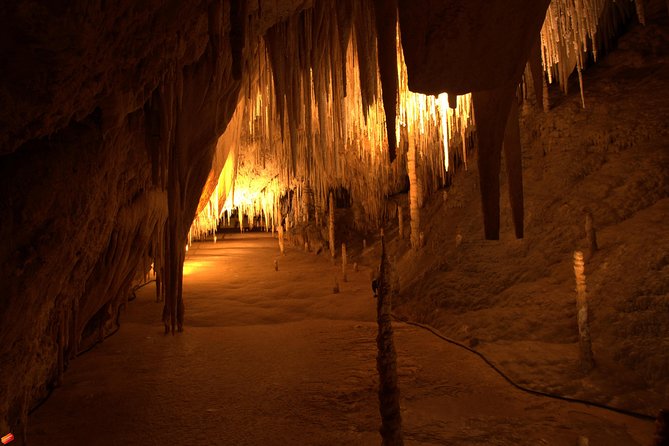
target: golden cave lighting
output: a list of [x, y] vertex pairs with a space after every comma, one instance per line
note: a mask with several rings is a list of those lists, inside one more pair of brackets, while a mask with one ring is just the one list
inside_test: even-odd
[[[297, 203], [301, 203], [304, 190], [312, 192], [315, 207], [324, 211], [330, 189], [345, 187], [360, 206], [356, 207], [356, 226], [377, 226], [385, 211], [384, 199], [401, 181], [406, 172], [407, 147], [414, 146], [419, 157], [421, 175], [430, 178], [433, 188], [441, 185], [455, 155], [466, 165], [467, 136], [473, 127], [470, 95], [458, 96], [456, 109], [449, 107], [447, 95], [431, 96], [409, 92], [408, 77], [398, 33], [397, 45], [399, 90], [397, 119], [398, 160], [391, 164], [386, 153], [386, 128], [378, 69], [372, 84], [362, 75], [356, 33], [351, 32], [345, 54], [341, 52], [339, 39], [326, 43], [330, 57], [318, 60], [322, 64], [307, 68], [300, 75], [284, 72], [286, 65], [272, 64], [270, 50], [262, 39], [255, 42], [256, 63], [243, 86], [236, 112], [225, 133], [238, 136], [221, 150], [228, 150], [227, 160], [207, 205], [198, 214], [191, 228], [192, 237], [201, 238], [213, 233], [222, 215], [229, 215], [235, 210], [250, 220], [261, 217], [267, 230], [272, 230], [280, 219], [280, 198], [290, 189], [295, 191]], [[294, 75], [289, 91], [279, 91], [275, 80]], [[286, 42], [297, 45], [302, 41], [287, 31]], [[370, 87], [375, 100], [369, 103], [364, 100]], [[292, 57], [290, 51], [283, 58]]]
[[189, 259], [184, 262], [183, 269], [183, 276], [187, 276], [193, 274], [197, 270], [207, 266], [209, 262], [201, 260], [191, 260]]
[[[404, 61], [399, 26], [397, 36], [398, 104], [396, 118], [397, 160], [391, 164], [386, 153], [387, 136], [376, 50], [365, 25], [370, 18], [363, 9], [354, 12], [354, 23], [346, 40], [342, 41], [337, 27], [327, 22], [315, 35], [313, 12], [306, 11], [300, 22], [273, 28], [267, 38], [245, 42], [253, 61], [244, 80], [237, 109], [217, 148], [217, 155], [227, 160], [206, 205], [200, 210], [191, 228], [191, 235], [197, 239], [213, 233], [224, 211], [238, 210], [240, 216], [263, 217], [266, 229], [274, 228], [280, 217], [279, 199], [289, 190], [294, 190], [298, 204], [305, 190], [312, 192], [315, 207], [324, 211], [329, 191], [341, 187], [348, 190], [353, 200], [356, 227], [374, 227], [382, 221], [385, 211], [384, 198], [397, 189], [407, 172], [407, 151], [415, 150], [417, 174], [426, 181], [428, 190], [444, 183], [446, 172], [455, 168], [453, 161], [467, 169], [467, 150], [474, 124], [470, 95], [457, 96], [456, 104], [449, 104], [448, 95], [428, 96], [409, 91], [407, 70]], [[552, 0], [540, 36], [543, 67], [549, 82], [556, 78], [565, 90], [568, 76], [576, 67], [580, 76], [586, 51], [591, 50], [596, 58], [599, 23], [605, 0]]]

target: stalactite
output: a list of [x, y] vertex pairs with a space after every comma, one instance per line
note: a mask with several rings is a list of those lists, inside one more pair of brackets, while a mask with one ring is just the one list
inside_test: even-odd
[[523, 238], [524, 234], [524, 205], [523, 190], [522, 159], [518, 107], [517, 99], [513, 98], [507, 120], [503, 145], [505, 160], [505, 164], [507, 172], [509, 200], [512, 212], [515, 234], [518, 239]]
[[[606, 22], [612, 16], [604, 14], [607, 8], [616, 3], [605, 0], [551, 0], [541, 32], [541, 50], [544, 69], [548, 77], [549, 84], [555, 76], [562, 89], [566, 92], [568, 77], [575, 68], [579, 74], [579, 85], [583, 96], [582, 78], [580, 73], [584, 67], [584, 53], [591, 52], [596, 62], [599, 45], [604, 44], [612, 37], [618, 24]], [[641, 24], [645, 23], [644, 0], [635, 0], [637, 15]], [[614, 20], [620, 20], [620, 16], [616, 16]], [[582, 99], [583, 105], [586, 100]]]
[[420, 245], [419, 237], [420, 231], [420, 213], [419, 198], [422, 194], [422, 186], [418, 176], [416, 147], [414, 145], [410, 145], [408, 153], [407, 162], [408, 173], [410, 185], [409, 195], [410, 211], [411, 245], [413, 249], [418, 249]]
[[[329, 189], [344, 187], [362, 211], [354, 223], [361, 229], [378, 226], [385, 215], [383, 201], [389, 190], [401, 181], [405, 167], [390, 166], [384, 149], [389, 137], [386, 127], [386, 111], [378, 99], [383, 96], [377, 71], [376, 18], [372, 0], [341, 3], [318, 2], [294, 18], [270, 28], [262, 40], [246, 45], [245, 50], [259, 55], [243, 90], [249, 93], [242, 97], [225, 136], [233, 128], [239, 128], [232, 155], [236, 161], [233, 175], [224, 176], [224, 170], [207, 206], [205, 197], [198, 209], [198, 217], [193, 225], [194, 238], [201, 238], [213, 231], [223, 211], [239, 208], [240, 214], [251, 214], [260, 210], [265, 215], [274, 213], [275, 197], [284, 191], [308, 184], [313, 191], [313, 204], [317, 207], [327, 202]], [[403, 128], [403, 148], [410, 138], [417, 146], [423, 161], [421, 169], [430, 188], [438, 187], [445, 180], [450, 158], [449, 145], [461, 147], [466, 166], [466, 140], [473, 125], [469, 96], [450, 96], [455, 109], [449, 107], [446, 93], [436, 98], [409, 92], [399, 33], [395, 31], [394, 49], [396, 62], [395, 77], [399, 79], [394, 99], [397, 128]], [[230, 179], [235, 182], [231, 194], [219, 184]], [[444, 150], [439, 150], [437, 140], [442, 142]], [[397, 155], [404, 161], [405, 156], [402, 152]], [[264, 177], [267, 186], [260, 186]]]
[[532, 79], [532, 84], [535, 96], [535, 98], [540, 109], [544, 109], [544, 90], [545, 84], [544, 73], [542, 68], [541, 51], [541, 37], [538, 35], [536, 41], [532, 48], [528, 62]]
[[396, 34], [397, 20], [397, 7], [396, 0], [385, 1], [381, 0], [375, 0], [375, 10], [379, 69], [383, 94], [383, 102], [386, 118], [389, 158], [391, 162], [395, 160], [397, 143], [395, 129], [398, 89], [397, 56], [396, 46], [397, 38]]
[[381, 262], [377, 287], [377, 322], [378, 326], [377, 345], [377, 370], [379, 374], [379, 405], [382, 422], [380, 429], [382, 440], [382, 445], [393, 446], [399, 446], [403, 445], [402, 423], [400, 407], [400, 394], [397, 374], [396, 353], [394, 344], [391, 318], [392, 310], [392, 294], [389, 273], [391, 269], [386, 252], [384, 239], [382, 235], [381, 240]]
[[498, 240], [500, 223], [499, 208], [500, 193], [499, 178], [501, 163], [501, 150], [510, 107], [516, 90], [515, 84], [495, 90], [474, 93], [472, 97], [477, 128], [479, 147], [478, 159], [479, 179], [481, 194], [485, 237], [489, 240]]

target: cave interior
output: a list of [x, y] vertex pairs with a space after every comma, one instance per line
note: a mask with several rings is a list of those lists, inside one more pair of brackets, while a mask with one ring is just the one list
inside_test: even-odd
[[669, 445], [669, 42], [669, 3], [665, 0], [354, 0], [32, 1], [16, 0], [4, 4], [0, 27], [0, 379], [0, 435], [4, 444], [171, 444], [178, 438], [197, 444], [595, 444]]

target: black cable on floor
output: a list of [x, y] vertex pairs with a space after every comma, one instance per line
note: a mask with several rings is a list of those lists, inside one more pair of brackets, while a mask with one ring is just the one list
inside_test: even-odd
[[545, 392], [528, 388], [516, 383], [484, 355], [480, 352], [467, 346], [462, 343], [445, 336], [431, 326], [401, 318], [393, 314], [394, 319], [403, 323], [421, 328], [430, 332], [441, 339], [456, 346], [466, 350], [476, 355], [480, 358], [491, 368], [506, 381], [511, 385], [517, 389], [530, 394], [554, 399], [596, 407], [628, 416], [647, 421], [654, 421], [656, 417], [650, 415], [610, 406], [604, 404]]

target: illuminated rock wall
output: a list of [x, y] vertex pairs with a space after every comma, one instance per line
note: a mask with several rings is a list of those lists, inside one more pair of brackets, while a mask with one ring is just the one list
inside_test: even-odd
[[[334, 178], [305, 176], [321, 208], [331, 187], [343, 183], [337, 175], [353, 165], [336, 158], [340, 149], [353, 146], [344, 130], [374, 121], [372, 138], [377, 159], [392, 160], [395, 133], [409, 132], [404, 139], [412, 142], [411, 125], [405, 121], [413, 109], [394, 103], [406, 83], [423, 92], [491, 90], [494, 106], [481, 105], [477, 111], [477, 131], [484, 136], [479, 159], [489, 164], [480, 183], [493, 189], [483, 208], [493, 215], [501, 145], [512, 96], [544, 18], [548, 2], [448, 0], [440, 3], [399, 1], [398, 10], [408, 81], [397, 68], [394, 11], [373, 9], [377, 1], [282, 0], [253, 2], [234, 0], [115, 2], [30, 2], [20, 0], [4, 6], [0, 26], [0, 241], [0, 391], [0, 431], [14, 426], [57, 378], [65, 362], [102, 335], [128, 294], [132, 282], [154, 259], [165, 290], [165, 329], [173, 332], [182, 326], [181, 270], [187, 233], [194, 216], [208, 206], [200, 197], [204, 186], [210, 193], [231, 152], [227, 142], [215, 149], [243, 94], [248, 99], [262, 59], [271, 65], [271, 79], [260, 86], [273, 85], [274, 105], [265, 110], [265, 123], [275, 119], [280, 123], [268, 142], [281, 137], [284, 154], [276, 162], [291, 175], [300, 163], [322, 172], [335, 165]], [[380, 164], [370, 175], [361, 162], [348, 188], [362, 190], [390, 168]], [[340, 122], [345, 107], [359, 107], [358, 122]], [[346, 71], [352, 47], [358, 56], [355, 73]], [[495, 229], [486, 213], [486, 235], [494, 239]], [[347, 80], [355, 83], [357, 95], [346, 95]], [[375, 185], [374, 193], [383, 195], [387, 182]], [[436, 165], [440, 157], [428, 153], [425, 157]], [[267, 53], [257, 53], [261, 37]], [[316, 123], [309, 108], [318, 109]], [[396, 156], [401, 161], [404, 149], [399, 147]]]
[[7, 432], [46, 391], [58, 375], [59, 362], [65, 362], [99, 336], [98, 326], [104, 324], [127, 296], [133, 277], [148, 267], [147, 259], [157, 254], [158, 247], [173, 260], [168, 266], [178, 268], [183, 237], [195, 212], [202, 188], [210, 169], [217, 137], [222, 133], [236, 106], [240, 82], [233, 74], [233, 54], [243, 54], [231, 48], [233, 30], [249, 23], [247, 31], [260, 34], [269, 26], [301, 9], [308, 2], [286, 0], [248, 11], [232, 26], [230, 2], [212, 1], [181, 2], [169, 1], [100, 3], [92, 7], [90, 2], [17, 2], [3, 7], [0, 53], [3, 63], [0, 87], [0, 236], [4, 242], [0, 248], [0, 358], [0, 430]]

